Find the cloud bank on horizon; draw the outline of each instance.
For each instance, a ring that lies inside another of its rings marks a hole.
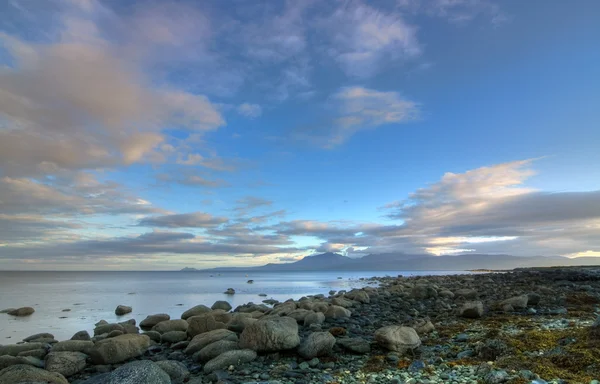
[[[593,17],[600,3],[583,1],[577,8],[559,1],[543,9],[520,1],[465,0],[424,2],[409,0],[302,2],[227,1],[214,3],[187,1],[136,2],[132,1],[60,0],[40,2],[12,0],[0,8],[0,269],[176,269],[184,266],[207,267],[289,261],[314,252],[339,252],[356,257],[372,253],[397,252],[444,255],[470,252],[521,255],[600,256],[600,113],[597,108],[600,78],[594,65],[600,54],[594,47],[600,35]]]

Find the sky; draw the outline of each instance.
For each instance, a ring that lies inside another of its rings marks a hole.
[[[387,252],[442,255],[467,253],[556,256],[600,256],[600,11],[600,1],[506,0],[257,1],[253,0],[181,1],[8,0],[0,3],[0,270],[168,270],[189,267],[245,266],[294,261],[311,254],[334,251],[351,257]]]

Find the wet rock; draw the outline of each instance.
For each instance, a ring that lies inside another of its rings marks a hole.
[[[128,306],[120,305],[115,309],[115,314],[118,316],[122,316],[124,315],[132,312],[132,307]]]
[[[155,315],[150,315],[140,322],[140,327],[143,329],[150,329],[156,325],[161,322],[170,320],[170,316],[167,314],[153,314]]]
[[[30,356],[16,356],[4,355],[0,357],[0,370],[4,369],[11,366],[18,365],[28,365],[33,366],[39,368],[45,367],[43,361],[38,358]]]
[[[502,307],[506,306],[510,306],[514,309],[518,310],[527,308],[528,300],[528,296],[526,295],[520,295],[522,296],[518,296],[507,299],[501,302],[500,304]]]
[[[187,340],[187,333],[182,331],[172,331],[162,334],[161,339],[161,343],[170,343],[170,344],[179,342]]]
[[[75,333],[72,337],[71,340],[80,341],[87,341],[91,340],[89,333],[85,330]]]
[[[351,316],[351,311],[345,308],[338,306],[333,305],[329,307],[325,313],[325,317],[328,318],[338,319],[341,318],[346,318]]]
[[[222,354],[206,363],[204,367],[204,373],[209,374],[217,370],[224,369],[232,365],[237,366],[250,362],[256,359],[257,355],[255,351],[247,349],[243,350],[239,350],[229,351]]]
[[[17,356],[26,357],[31,356],[29,357],[34,357],[37,359],[43,360],[47,354],[48,350],[44,348],[40,349],[38,349],[20,352]]]
[[[40,343],[24,343],[22,344],[11,344],[3,346],[0,346],[0,356],[5,355],[16,356],[21,352],[34,350],[43,349],[46,347],[46,344]]]
[[[195,336],[190,342],[188,346],[185,350],[186,354],[190,355],[217,341],[224,340],[237,341],[238,338],[236,333],[229,330],[223,329],[219,329],[200,334]]]
[[[304,326],[308,327],[312,324],[322,324],[325,320],[325,315],[321,312],[313,312],[308,314],[307,314],[305,318],[304,319]]]
[[[94,336],[102,335],[103,334],[107,334],[115,330],[120,330],[118,331],[124,332],[124,328],[121,324],[113,323],[107,324],[109,323],[105,324],[102,324],[97,326],[94,330]]]
[[[541,296],[539,294],[535,293],[532,292],[527,295],[528,299],[528,303],[527,305],[535,306],[538,305],[541,300]]]
[[[374,336],[377,343],[388,350],[395,351],[402,353],[415,349],[421,345],[421,341],[417,333],[413,328],[393,325],[380,328],[375,332]]]
[[[35,309],[31,307],[20,307],[22,308],[15,309],[6,313],[13,316],[22,317],[29,316],[35,312]]]
[[[163,334],[169,332],[176,331],[187,332],[189,325],[187,321],[180,319],[175,320],[169,320],[161,322],[155,325],[151,330]]]
[[[29,365],[14,365],[0,371],[0,384],[36,383],[53,384],[69,384],[66,378],[61,374],[34,367]]]
[[[247,327],[242,333],[240,337],[240,347],[246,349],[251,349],[260,352],[267,352],[283,350],[294,348],[298,346],[300,342],[297,321],[289,317],[274,317],[276,318],[260,319]]]
[[[205,362],[211,360],[225,352],[232,350],[240,349],[238,345],[238,340],[229,340],[224,339],[212,343],[206,346],[194,355],[198,361]]]
[[[153,331],[147,331],[143,333],[143,334],[148,336],[151,340],[160,343],[161,341],[161,335],[159,332]]]
[[[233,308],[232,307],[227,301],[225,301],[219,300],[221,301],[217,301],[212,305],[211,309],[214,310],[220,309],[228,312],[229,311]]]
[[[190,375],[190,373],[187,368],[186,365],[178,361],[169,360],[157,361],[156,365],[162,369],[170,378],[172,384],[178,384],[182,383],[188,379]]]
[[[462,298],[470,300],[476,299],[478,296],[478,292],[476,291],[478,290],[465,288],[466,289],[459,289],[454,292],[455,297],[458,298]]]
[[[68,377],[80,372],[86,367],[86,363],[87,355],[80,352],[51,352],[46,356],[45,363],[45,369],[51,372],[56,372],[66,377]]]
[[[231,320],[227,324],[227,329],[240,333],[250,324],[257,321],[250,313],[233,313]]]
[[[205,313],[211,312],[211,308],[208,307],[204,305],[197,305],[187,310],[181,315],[181,319],[187,320],[189,318],[195,316],[201,315]]]
[[[345,298],[346,297],[350,299],[361,303],[366,304],[370,303],[370,298],[367,292],[363,290],[353,290],[345,294]]]
[[[90,354],[95,364],[113,364],[122,362],[135,357],[141,356],[150,345],[150,338],[145,335],[127,334],[108,339],[102,340],[96,343]]]
[[[219,329],[226,329],[227,327],[225,323],[216,320],[214,314],[210,313],[206,313],[201,315],[188,318],[189,326],[187,330],[189,336],[193,337],[199,334]]]
[[[154,362],[147,360],[141,360],[128,363],[118,368],[106,377],[105,381],[97,383],[114,384],[172,384],[171,379],[168,374],[164,371]]]
[[[85,354],[89,354],[93,348],[95,344],[91,341],[75,340],[69,340],[63,341],[54,344],[52,348],[52,352],[80,352]]]
[[[337,338],[336,343],[345,349],[358,354],[365,354],[370,352],[371,348],[369,342],[361,338]]]
[[[24,342],[28,342],[37,341],[37,339],[54,339],[54,335],[53,335],[49,333],[39,333],[34,335],[33,335],[23,339]]]
[[[336,341],[335,337],[331,333],[327,332],[314,332],[309,335],[302,343],[298,349],[298,353],[303,357],[307,359],[311,359],[320,356],[329,355]]]
[[[459,316],[466,318],[478,318],[482,317],[484,312],[483,303],[480,301],[476,301],[474,302],[467,302],[463,304],[459,311]]]
[[[229,295],[233,295],[235,294],[235,290],[232,288],[227,288],[227,290],[223,293]]]

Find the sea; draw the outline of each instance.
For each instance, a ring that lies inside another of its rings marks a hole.
[[[16,317],[0,313],[0,344],[15,343],[32,334],[47,332],[53,334],[57,340],[68,340],[78,331],[87,330],[93,336],[94,324],[101,320],[109,322],[121,322],[133,318],[139,323],[149,314],[166,313],[173,319],[179,318],[184,311],[196,305],[203,304],[210,307],[216,300],[226,300],[234,307],[251,302],[260,303],[265,299],[287,300],[309,295],[326,294],[331,290],[348,290],[378,283],[367,279],[376,276],[402,276],[466,274],[464,271],[387,271],[349,272],[190,272],[174,271],[62,272],[38,271],[0,271],[0,309],[29,306],[35,308],[35,313],[27,317]],[[133,307],[132,313],[124,316],[116,316],[114,311],[119,304]],[[237,292],[233,295],[223,294],[230,287]]]

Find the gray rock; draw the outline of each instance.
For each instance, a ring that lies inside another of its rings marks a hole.
[[[219,340],[208,345],[203,348],[198,352],[195,355],[199,361],[204,362],[211,360],[223,353],[228,351],[240,349],[237,340]]]
[[[153,331],[148,331],[144,333],[146,335],[152,340],[159,343],[161,342],[161,335],[159,332]]]
[[[223,310],[228,312],[229,311],[233,308],[232,307],[227,301],[219,300],[214,303],[211,308],[213,309],[211,310],[216,310],[218,309]]]
[[[155,315],[150,315],[140,322],[140,327],[143,329],[150,329],[156,325],[161,322],[170,320],[170,316],[167,314],[153,314]]]
[[[118,316],[122,316],[124,315],[132,312],[132,307],[128,306],[120,305],[119,304],[115,310],[115,314]]]
[[[34,357],[41,360],[44,359],[48,352],[48,350],[44,348],[40,349],[38,349],[27,351],[20,352],[17,356],[27,357],[29,356]]]
[[[85,368],[86,364],[87,355],[79,352],[51,352],[46,356],[45,365],[45,369],[51,372],[56,372],[61,374],[66,377],[71,376],[81,371]]]
[[[478,298],[478,294],[477,290],[473,289],[469,289],[465,288],[466,289],[460,289],[454,292],[454,295],[458,298],[463,298],[471,300]]]
[[[187,320],[189,318],[195,316],[202,315],[202,314],[210,312],[211,310],[210,308],[204,305],[198,305],[196,306],[191,308],[186,311],[181,315],[181,319]]]
[[[313,332],[303,341],[298,350],[298,353],[303,357],[307,359],[311,359],[320,356],[329,355],[336,341],[335,337],[329,332]]]
[[[91,340],[89,333],[85,330],[75,333],[72,337],[71,340],[82,341],[87,341]]]
[[[234,313],[231,320],[227,324],[227,329],[240,333],[250,324],[254,323],[258,319],[253,318],[250,313]]]
[[[190,373],[187,368],[186,365],[178,361],[167,360],[155,362],[162,370],[168,374],[171,380],[172,384],[178,384],[182,383],[190,377]]]
[[[54,335],[53,335],[49,333],[39,333],[34,335],[32,335],[22,340],[25,342],[29,342],[36,341],[36,339],[54,339]]]
[[[310,314],[314,313],[313,311],[304,309],[296,309],[288,314],[287,316],[295,319],[298,323],[303,324],[306,317]]]
[[[364,304],[366,303],[370,303],[370,298],[367,292],[363,290],[353,290],[345,294],[345,298],[346,297],[352,300],[357,301]]]
[[[150,338],[145,335],[127,334],[108,339],[102,340],[96,343],[90,354],[95,364],[113,364],[122,362],[135,357],[141,356],[150,345]]]
[[[168,374],[164,371],[154,362],[147,360],[141,360],[128,363],[118,368],[110,374],[104,384],[172,384],[171,379]]]
[[[298,333],[298,326],[296,320],[289,317],[273,317],[275,318],[260,319],[256,322],[248,326],[242,333],[240,337],[240,347],[244,349],[251,349],[260,352],[266,352],[283,350],[295,348],[299,345],[300,341]]]
[[[39,343],[24,343],[22,344],[13,344],[2,346],[0,346],[0,356],[5,355],[16,356],[20,353],[26,351],[41,349],[45,348],[47,344]]]
[[[122,324],[113,323],[107,324],[109,323],[106,324],[102,324],[97,326],[94,330],[94,336],[105,334],[107,334],[115,330],[120,330],[118,331],[124,332],[125,330]]]
[[[34,313],[35,309],[31,307],[22,307],[20,308],[7,312],[10,315],[19,317],[23,317],[28,316]]]
[[[111,331],[106,337],[106,338],[110,338],[118,336],[125,334],[123,331],[115,330],[113,331]]]
[[[541,300],[541,296],[539,294],[535,293],[532,292],[527,295],[528,297],[528,305],[529,305],[533,306],[538,305]]]
[[[325,320],[325,315],[321,312],[313,312],[308,314],[307,314],[305,318],[304,319],[304,326],[308,327],[312,324],[322,324]]]
[[[0,384],[11,384],[28,383],[61,384],[69,384],[66,378],[62,375],[58,373],[48,371],[28,365],[14,365],[0,371]]]
[[[231,365],[238,366],[252,361],[256,359],[257,355],[255,351],[246,349],[241,350],[228,351],[222,354],[206,363],[204,367],[204,373],[209,374],[217,370],[225,369]]]
[[[392,325],[392,326],[383,327],[377,330],[374,335],[375,341],[383,347],[389,350],[403,353],[421,346],[421,341],[418,335],[414,329],[410,327]]]
[[[474,302],[467,302],[463,304],[459,311],[459,316],[467,318],[478,318],[482,317],[484,312],[483,303],[480,301],[476,301]]]
[[[351,316],[351,311],[347,309],[340,306],[333,305],[329,307],[325,313],[325,317],[328,318],[338,319],[339,318],[346,318]]]
[[[0,370],[4,369],[11,366],[18,365],[28,365],[33,366],[39,368],[43,368],[45,363],[38,358],[30,356],[16,356],[4,355],[0,357]]]
[[[528,300],[528,295],[521,295],[519,296],[513,297],[505,300],[500,303],[500,304],[503,308],[506,304],[506,306],[510,306],[515,309],[525,309],[527,308]]]
[[[178,342],[187,340],[187,333],[182,331],[172,331],[164,333],[161,337],[161,343],[176,343]]]
[[[200,334],[214,330],[227,328],[226,324],[222,322],[216,320],[213,313],[206,313],[201,315],[188,318],[189,327],[187,331],[189,336],[193,337]]]
[[[361,354],[365,354],[370,352],[371,348],[369,342],[361,338],[337,338],[336,343],[345,349],[355,353]]]
[[[353,306],[356,303],[343,297],[336,297],[331,301],[332,305],[339,306],[345,308],[349,308]]]
[[[66,341],[62,341],[57,343],[52,346],[52,352],[79,352],[89,354],[94,347],[94,343],[92,341],[76,340],[68,340]]]
[[[190,355],[217,341],[224,340],[237,341],[238,338],[236,333],[229,330],[223,329],[219,329],[200,334],[195,336],[190,342],[185,351],[186,354]]]
[[[173,331],[178,331],[187,332],[189,325],[187,321],[180,319],[174,320],[169,320],[161,322],[155,325],[151,330],[158,332],[162,334]]]

